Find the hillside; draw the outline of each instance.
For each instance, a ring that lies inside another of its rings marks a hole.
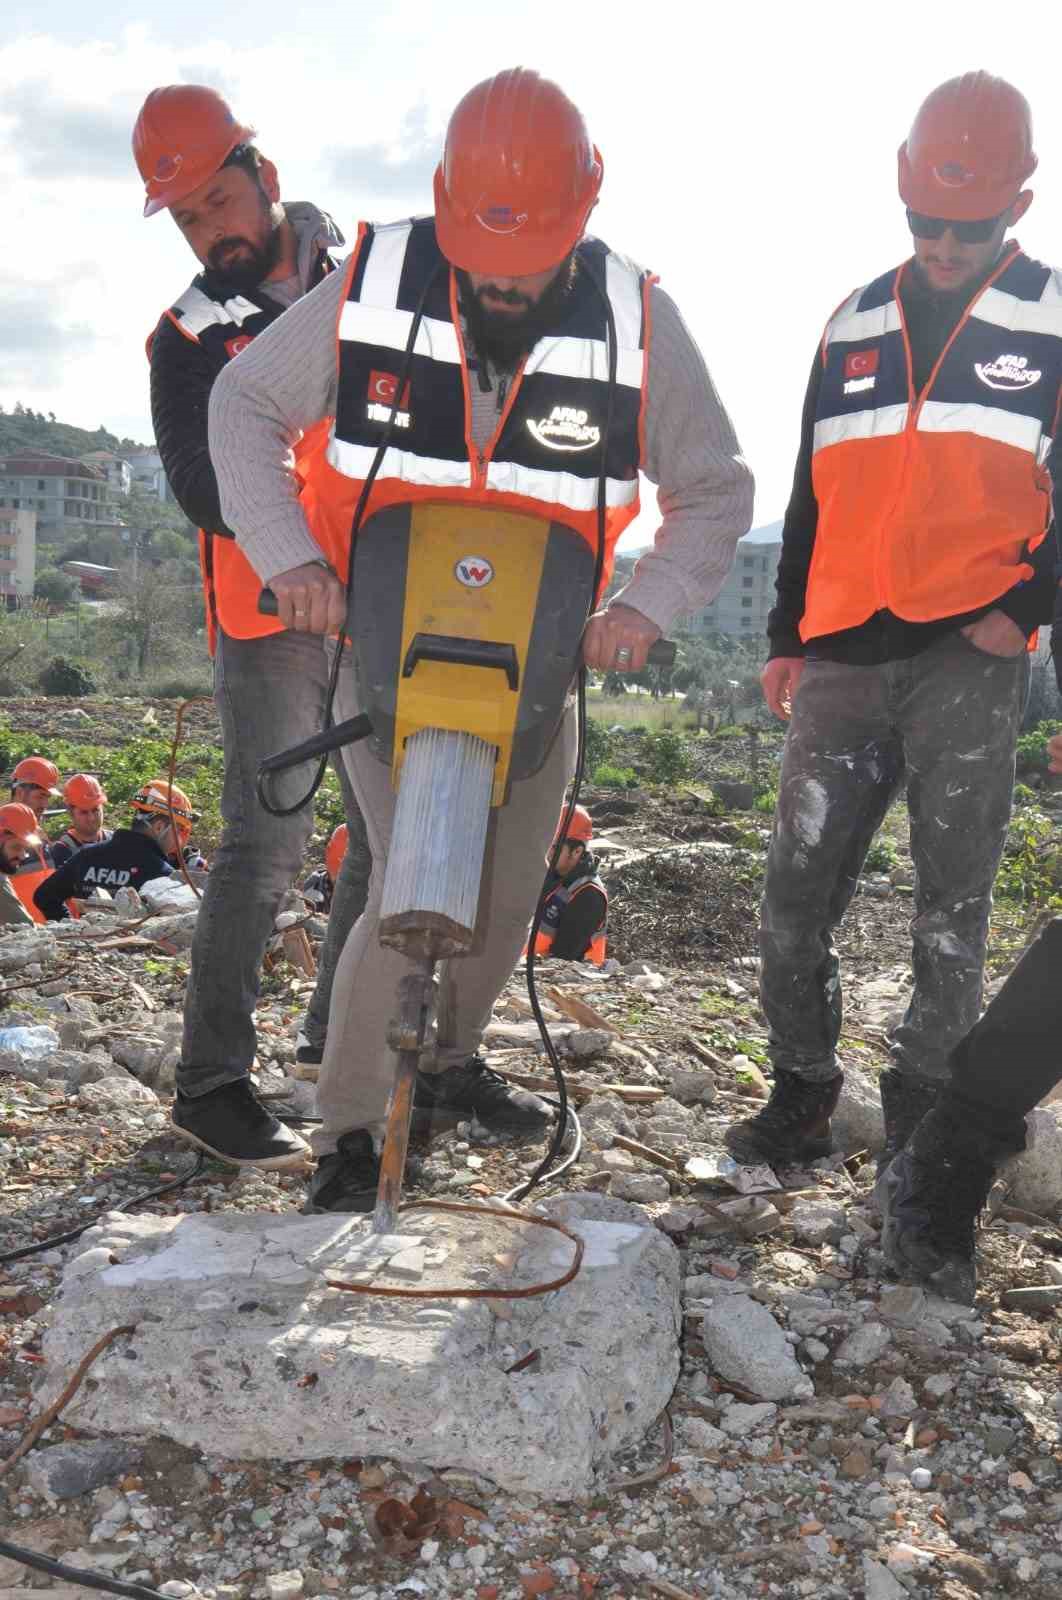
[[[26,450],[39,451],[65,457],[79,457],[91,451],[103,449],[117,451],[139,451],[152,447],[127,438],[120,439],[102,426],[93,431],[58,421],[53,413],[46,415],[24,408],[17,401],[14,410],[9,413],[0,408],[0,455]]]

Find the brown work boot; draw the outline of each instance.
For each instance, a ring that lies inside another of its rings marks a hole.
[[[837,1103],[843,1082],[842,1073],[827,1081],[809,1081],[791,1072],[775,1069],[770,1101],[757,1114],[732,1125],[723,1137],[726,1147],[737,1162],[747,1165],[766,1165],[777,1167],[801,1165],[832,1153],[830,1120]]]

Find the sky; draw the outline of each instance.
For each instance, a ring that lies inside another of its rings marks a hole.
[[[45,25],[9,24],[0,47],[0,168],[6,247],[0,255],[0,405],[22,403],[75,424],[151,441],[144,338],[194,274],[195,262],[168,215],[142,218],[142,188],[130,154],[131,125],[148,90],[166,82],[207,82],[223,92],[277,165],[285,198],[315,200],[353,237],[358,217],[380,221],[431,210],[431,182],[449,112],[468,87],[502,67],[523,64],[557,80],[581,108],[604,159],[605,183],[591,226],[610,245],[655,271],[677,302],[704,355],[757,479],[756,525],[784,514],[808,372],[823,324],[847,293],[909,255],[910,242],[896,188],[896,152],[925,93],[945,78],[982,66],[1015,82],[1031,101],[1040,167],[1031,183],[1037,199],[1018,236],[1031,254],[1050,261],[1062,256],[1062,99],[1056,92],[1062,24],[1046,5],[1035,27],[1001,28],[999,6],[894,0],[891,7],[681,4],[679,0],[554,8],[524,0],[455,0],[443,5],[193,0],[144,21],[144,8],[124,0],[51,0]],[[655,507],[650,487],[627,544],[652,538]]]

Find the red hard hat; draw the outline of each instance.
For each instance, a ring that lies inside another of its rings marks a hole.
[[[348,837],[348,828],[346,823],[342,823],[336,828],[328,842],[325,853],[325,864],[329,877],[335,882],[347,849]]]
[[[481,82],[464,96],[449,121],[443,157],[434,178],[436,234],[440,248],[449,261],[466,271],[508,277],[538,273],[561,263],[581,237],[603,181],[603,162],[589,138],[582,114],[557,85],[528,69],[514,67]]]
[[[978,70],[938,85],[919,109],[909,136],[898,152],[900,196],[912,211],[957,221],[978,220],[999,215],[1009,208],[1038,164],[1032,145],[1031,111],[1025,97],[1007,81]]]
[[[55,764],[45,758],[34,756],[19,761],[11,776],[11,785],[32,785],[46,790],[53,795],[59,795],[58,781],[59,773]]]
[[[107,797],[98,779],[86,774],[76,774],[67,780],[63,788],[63,797],[68,806],[72,808],[91,809],[106,803]]]
[[[254,129],[238,123],[226,101],[216,90],[205,86],[180,84],[157,88],[149,94],[138,116],[132,135],[133,153],[146,189],[145,217],[179,202],[214,175],[237,146],[253,139]]]
[[[36,848],[42,843],[38,831],[38,819],[30,808],[20,803],[14,802],[0,806],[0,833],[12,835],[23,841],[31,848]]]
[[[183,841],[190,836],[193,822],[198,819],[198,814],[194,811],[187,795],[175,785],[170,785],[167,780],[158,779],[143,785],[133,797],[130,803],[133,809],[148,815],[164,817],[171,820],[176,819],[177,831]]]
[[[589,813],[583,806],[575,805],[564,834],[565,840],[588,843],[593,836],[593,822]],[[554,838],[555,845],[568,809],[566,803],[562,808]]]

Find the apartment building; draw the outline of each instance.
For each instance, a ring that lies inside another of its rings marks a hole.
[[[26,452],[0,457],[0,509],[35,511],[37,539],[46,542],[81,531],[86,527],[114,529],[121,526],[121,497],[108,481],[103,470],[87,462],[40,453]]]
[[[36,511],[20,508],[0,507],[0,604],[8,607],[19,599],[30,599],[34,590],[36,550],[37,516]]]
[[[767,618],[775,599],[774,581],[780,557],[782,524],[781,520],[751,530],[739,541],[733,565],[716,599],[704,610],[683,624],[692,633],[723,633],[743,638],[761,638],[765,635]]]

